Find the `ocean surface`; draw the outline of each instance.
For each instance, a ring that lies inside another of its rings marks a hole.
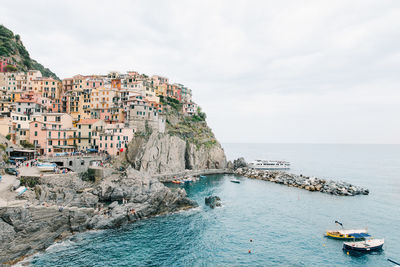
[[[370,189],[370,196],[342,197],[308,191],[267,182],[239,177],[241,184],[230,183],[231,175],[208,176],[196,183],[184,186],[189,196],[200,204],[199,208],[174,214],[152,218],[118,229],[84,233],[50,247],[45,252],[32,257],[31,264],[35,266],[393,266],[386,258],[400,261],[400,145],[332,145],[288,144],[223,144],[228,158],[232,159],[242,156],[248,161],[258,158],[289,160],[292,164],[291,172],[318,177],[346,181]],[[337,228],[335,220],[342,222],[345,227],[352,228],[368,227],[370,234],[377,238],[385,238],[384,250],[378,253],[355,255],[347,255],[342,249],[342,242],[323,237],[324,230]],[[210,195],[219,195],[223,204],[222,208],[211,209],[204,205],[204,198]]]

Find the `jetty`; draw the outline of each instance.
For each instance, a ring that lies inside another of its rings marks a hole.
[[[367,195],[369,194],[369,190],[346,182],[321,179],[320,178],[294,174],[280,171],[275,171],[259,170],[248,168],[239,168],[235,170],[235,174],[238,175],[244,176],[251,179],[255,179],[262,180],[307,190],[313,192],[318,192],[325,193],[333,195],[344,196]]]

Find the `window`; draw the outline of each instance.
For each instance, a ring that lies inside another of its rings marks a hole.
[[[73,161],[69,161],[69,166],[72,166],[73,165]]]
[[[37,136],[38,134],[36,130],[34,133],[34,136]],[[35,141],[36,141],[36,140],[35,139]]]

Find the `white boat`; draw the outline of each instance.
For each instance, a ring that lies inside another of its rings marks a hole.
[[[38,163],[37,168],[42,172],[47,172],[54,171],[57,165],[54,163]]]
[[[343,249],[361,252],[369,252],[374,251],[381,250],[384,244],[384,239],[365,239],[364,241],[352,242],[344,242],[343,245]]]
[[[19,195],[17,196],[19,196],[23,194],[23,193],[27,191],[27,188],[24,186],[20,186],[19,188],[14,191]]]
[[[289,170],[290,168],[290,163],[286,161],[268,160],[256,160],[252,162],[249,165],[250,168],[264,170]]]

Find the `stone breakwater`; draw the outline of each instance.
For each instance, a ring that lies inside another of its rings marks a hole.
[[[310,191],[315,191],[334,195],[343,196],[365,195],[369,195],[369,190],[345,182],[328,180],[300,175],[293,174],[285,172],[277,171],[271,171],[259,170],[244,168],[238,168],[235,172],[235,174],[244,176],[252,179],[256,179],[263,180],[298,188],[304,189]]]

